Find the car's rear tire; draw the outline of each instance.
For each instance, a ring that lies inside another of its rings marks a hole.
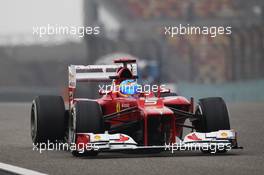
[[[196,114],[199,119],[199,120],[194,121],[193,124],[197,132],[211,132],[221,130],[228,130],[230,129],[230,125],[228,111],[225,103],[223,99],[219,97],[210,97],[212,98],[207,98],[201,99],[200,98],[198,107],[196,111]]]
[[[60,96],[48,96],[44,95],[46,96],[39,96],[34,99],[32,104],[31,111],[31,137],[34,144],[51,142],[60,141],[64,139],[65,133],[65,108],[63,98]]]
[[[101,108],[99,104],[95,101],[77,101],[75,105],[76,125],[75,132],[78,133],[102,133],[104,132],[104,128],[103,119]],[[79,153],[78,151],[72,151],[72,153],[73,155],[78,157],[83,156],[96,156],[98,153],[98,151],[97,151],[91,150],[93,151],[87,151],[83,153]]]

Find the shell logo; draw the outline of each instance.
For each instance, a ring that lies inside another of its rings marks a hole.
[[[101,138],[101,136],[99,135],[95,135],[94,138],[96,140],[100,140]]]
[[[228,134],[225,132],[223,132],[220,134],[222,138],[227,138]]]

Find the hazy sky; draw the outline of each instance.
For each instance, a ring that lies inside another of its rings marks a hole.
[[[82,5],[82,0],[0,0],[0,35],[11,34],[32,34],[32,30],[33,26],[40,25],[54,24],[65,25],[82,25],[82,12],[83,14]]]

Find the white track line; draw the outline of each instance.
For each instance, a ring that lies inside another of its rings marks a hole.
[[[0,170],[2,170],[13,173],[23,175],[47,175],[36,171],[35,171],[23,168],[11,165],[3,163],[0,162]]]

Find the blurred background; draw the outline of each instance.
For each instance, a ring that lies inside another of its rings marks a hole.
[[[109,64],[111,60],[117,57],[134,57],[140,61],[140,71],[141,81],[145,83],[156,83],[167,84],[172,90],[188,97],[193,96],[197,98],[209,96],[222,96],[229,102],[244,101],[264,101],[264,0],[258,0],[183,0],[88,0],[47,0],[43,1],[29,0],[10,0],[1,2],[0,14],[0,101],[31,101],[37,94],[61,94],[65,96],[68,79],[67,66],[71,64],[91,64],[100,63]],[[72,26],[100,26],[100,35],[88,35],[82,38],[77,36],[61,35],[53,35],[42,38],[32,34],[32,27],[46,24]],[[232,26],[232,35],[219,35],[215,38],[205,35],[179,35],[173,38],[164,35],[164,26],[177,26],[180,24],[194,26]],[[87,89],[92,97],[95,90]]]

